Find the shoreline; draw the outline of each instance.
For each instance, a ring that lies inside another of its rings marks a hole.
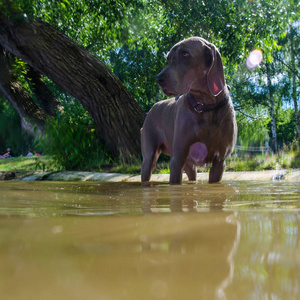
[[[141,175],[137,175],[116,173],[88,172],[78,171],[43,172],[36,172],[30,175],[23,174],[18,176],[17,172],[11,171],[0,171],[0,180],[10,180],[33,181],[71,181],[114,182],[141,182]],[[224,172],[223,177],[221,181],[275,181],[296,182],[300,182],[300,169],[286,170],[281,170],[250,171],[230,172]],[[153,174],[150,182],[163,182],[168,183],[169,179],[169,174]],[[208,182],[208,172],[197,174],[197,181]],[[183,174],[183,183],[188,181],[186,174]]]

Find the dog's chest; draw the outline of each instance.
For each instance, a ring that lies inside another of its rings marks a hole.
[[[228,142],[228,133],[226,127],[220,125],[216,120],[213,115],[209,118],[205,117],[200,117],[194,122],[190,132],[191,136],[189,151],[189,157],[196,165],[200,165],[204,163],[212,161],[216,157],[222,157],[225,155]]]
[[[210,117],[200,115],[193,123],[193,125],[191,128],[193,134],[197,140],[206,143],[217,134],[219,134],[219,133],[221,129],[219,125],[215,119],[214,116],[208,116]]]

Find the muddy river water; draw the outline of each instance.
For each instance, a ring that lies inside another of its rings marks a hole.
[[[1,181],[0,187],[0,299],[64,299],[142,300],[169,299],[173,300],[214,299],[285,299],[300,299],[300,184],[283,182],[226,182],[210,185],[201,182],[179,186],[160,184],[144,187],[139,184],[121,183],[41,182]]]

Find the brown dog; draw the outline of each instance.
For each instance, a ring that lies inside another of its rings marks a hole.
[[[212,163],[209,175],[209,183],[221,181],[224,169],[226,157],[232,153],[236,142],[237,128],[234,110],[224,76],[223,66],[220,54],[214,45],[199,37],[192,37],[176,44],[167,55],[168,65],[156,78],[166,96],[176,96],[176,98],[161,101],[155,104],[149,112],[141,130],[141,140],[143,160],[142,167],[142,182],[148,182],[161,152],[171,156],[170,169],[170,184],[178,184],[182,183],[182,170],[184,169],[188,177],[192,181],[196,180],[197,171],[196,166],[206,163]]]

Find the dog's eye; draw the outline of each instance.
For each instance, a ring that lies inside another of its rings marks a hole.
[[[182,55],[183,57],[187,57],[191,55],[187,52],[185,50],[184,52],[183,50]]]

